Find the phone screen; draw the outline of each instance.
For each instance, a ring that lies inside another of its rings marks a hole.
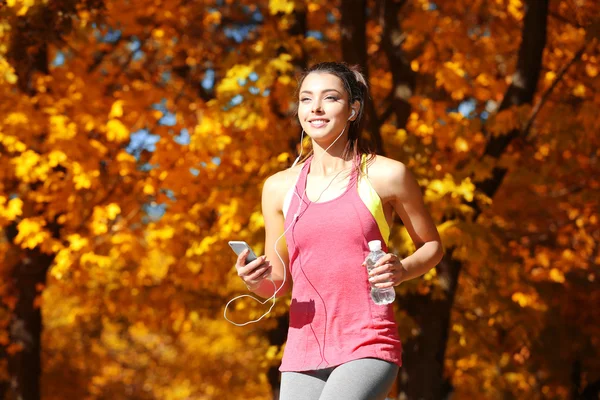
[[[257,259],[257,257],[250,247],[246,242],[242,241],[229,241],[229,244],[232,249],[237,255],[241,254],[243,250],[247,249],[250,251],[249,252],[246,258],[246,264]]]

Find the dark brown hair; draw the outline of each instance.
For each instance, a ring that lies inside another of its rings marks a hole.
[[[363,117],[366,104],[369,98],[367,81],[358,66],[350,66],[345,63],[339,62],[323,62],[314,65],[308,69],[299,77],[297,91],[299,92],[305,78],[312,73],[321,73],[334,75],[340,79],[348,95],[349,103],[349,107],[357,101],[360,105],[356,117],[353,121],[349,121],[348,132],[348,139],[342,157],[346,160],[350,154],[355,158],[360,154],[371,154],[370,161],[374,155],[362,137],[363,126],[364,124]],[[312,149],[308,154],[312,154]]]

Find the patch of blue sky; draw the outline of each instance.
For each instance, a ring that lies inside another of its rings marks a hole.
[[[252,20],[258,23],[260,23],[264,21],[264,18],[262,14],[258,8],[256,8],[256,9],[252,15]]]
[[[245,25],[233,28],[229,27],[225,27],[224,30],[225,36],[229,38],[234,40],[236,43],[240,43],[244,41],[248,36],[256,27],[252,25]]]
[[[190,168],[189,170],[192,175],[196,177],[200,174],[200,170],[195,168]]]
[[[210,69],[207,69],[201,83],[202,87],[206,90],[210,90],[213,88],[215,81],[215,72],[213,69],[209,68]]]
[[[438,8],[437,4],[433,2],[429,2],[428,9],[429,11],[433,11],[438,9]]]
[[[231,99],[228,105],[228,107],[234,107],[242,103],[244,98],[242,95],[238,94]]]
[[[127,45],[130,51],[136,51],[140,49],[141,47],[141,43],[139,39],[134,35],[131,39]]]
[[[336,18],[334,14],[331,12],[329,12],[326,17],[328,22],[332,24],[336,22]]]
[[[160,135],[151,134],[147,129],[144,129],[134,132],[130,135],[130,141],[126,149],[127,152],[133,155],[138,159],[142,151],[144,150],[152,152],[156,149],[155,145],[160,139]]]
[[[63,65],[65,61],[65,56],[63,52],[59,50],[60,51],[57,51],[56,55],[53,61],[52,62],[52,66],[57,67],[59,67]]]
[[[238,80],[238,84],[243,87],[244,86],[246,85],[247,81],[247,79],[243,78],[239,78]]]
[[[187,128],[183,128],[182,130],[181,128],[179,135],[175,136],[174,139],[175,142],[181,145],[189,145],[190,141],[190,137],[189,132]]]
[[[254,95],[256,95],[260,94],[260,89],[254,86],[252,86],[249,88],[249,92]]]
[[[159,119],[158,123],[161,125],[166,126],[174,126],[177,122],[175,114],[168,111],[163,111],[163,116]]]
[[[219,166],[221,162],[221,158],[219,157],[213,157],[211,160],[211,162],[217,166]]]
[[[468,29],[468,33],[470,36],[474,36],[479,38],[484,37],[489,37],[491,36],[491,32],[488,26],[477,25]]]
[[[266,97],[270,95],[270,89],[265,89],[263,92],[263,96]]]
[[[474,111],[475,111],[477,103],[475,99],[471,98],[463,101],[459,104],[458,108],[458,112],[464,116],[464,117],[468,118],[472,117],[473,110]]]
[[[143,58],[144,53],[141,49],[141,41],[135,36],[134,35],[130,41],[129,40],[128,47],[129,49],[133,54],[132,60],[137,61]]]
[[[259,77],[257,73],[253,71],[249,74],[248,79],[253,82],[255,82],[257,81]]]
[[[171,72],[169,71],[163,71],[161,74],[161,79],[163,83],[168,83],[171,79]]]
[[[103,41],[109,43],[114,43],[118,41],[121,37],[122,33],[120,30],[116,29],[109,28],[107,33],[103,36]]]
[[[150,106],[154,109],[162,112],[165,113],[168,111],[166,105],[166,99],[162,99],[159,103],[155,103]]]
[[[159,166],[158,164],[142,163],[138,168],[138,170],[143,172],[147,172],[155,168],[158,168]]]
[[[144,209],[146,216],[142,218],[145,223],[158,220],[165,214],[166,210],[166,204],[161,204],[154,202],[148,203],[143,206],[143,211]]]
[[[99,25],[93,22],[92,27],[94,30],[94,37],[97,41],[102,42],[109,43],[113,43],[120,39],[122,33],[119,29],[114,29],[103,24]],[[103,35],[101,31],[105,29],[108,28],[106,33]]]
[[[161,192],[165,194],[170,200],[175,201],[176,199],[175,192],[170,189],[161,189]]]
[[[309,30],[306,34],[307,37],[311,37],[321,41],[324,39],[324,35],[321,31],[313,30]]]

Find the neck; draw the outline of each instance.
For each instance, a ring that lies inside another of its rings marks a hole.
[[[322,175],[326,176],[340,171],[348,167],[348,162],[351,161],[351,156],[344,158],[343,155],[347,140],[347,136],[342,135],[335,143],[329,143],[325,145],[317,143],[313,140],[312,144],[314,156],[311,162],[311,172],[317,175]]]

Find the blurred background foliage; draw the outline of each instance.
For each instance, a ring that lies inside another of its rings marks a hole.
[[[391,397],[402,399],[596,399],[600,390],[599,192],[600,6],[596,0],[251,0],[5,0],[0,7],[0,399],[269,399],[277,395],[279,363],[287,329],[287,299],[280,300],[269,317],[242,329],[223,320],[224,304],[246,290],[235,273],[228,239],[247,240],[259,254],[264,248],[260,196],[264,178],[288,166],[297,153],[300,130],[294,115],[296,78],[301,70],[318,61],[344,61],[361,66],[371,82],[372,101],[368,108],[367,137],[376,151],[405,163],[417,176],[446,248],[446,258],[431,273],[398,287],[397,316],[404,345],[404,364]],[[241,322],[258,317],[266,308],[244,298],[231,306],[229,317]],[[392,233],[392,250],[404,256],[415,250],[400,220]]]

